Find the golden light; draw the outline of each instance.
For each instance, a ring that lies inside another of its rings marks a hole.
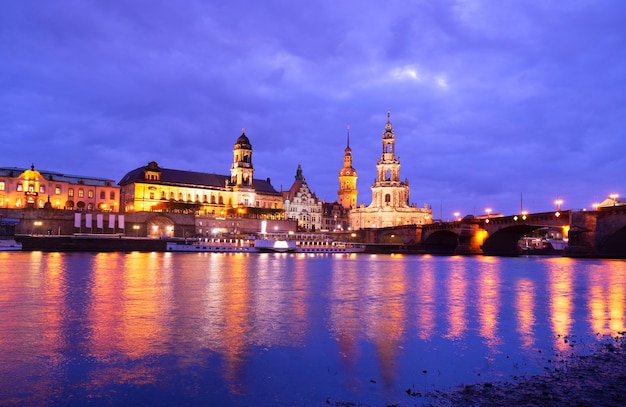
[[[617,205],[616,204],[616,201],[619,195],[617,193],[613,193],[608,196],[613,200],[613,206]]]
[[[599,203],[593,203],[592,205],[594,209],[595,210],[597,211],[600,205]]]
[[[455,218],[455,220],[458,220],[456,221],[460,220],[459,215],[460,217],[460,213],[458,212],[454,212],[454,214],[453,214]]]

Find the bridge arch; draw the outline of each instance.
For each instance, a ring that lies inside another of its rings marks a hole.
[[[430,233],[423,242],[424,248],[427,253],[434,254],[452,254],[454,253],[459,242],[459,238],[458,234],[451,230],[447,229],[439,230]]]

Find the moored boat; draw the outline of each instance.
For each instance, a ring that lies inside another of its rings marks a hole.
[[[21,251],[22,249],[22,244],[18,242],[13,239],[0,239],[0,252],[5,251]]]
[[[237,253],[252,253],[260,251],[255,246],[255,239],[251,238],[214,237],[216,238],[202,238],[186,240],[182,242],[167,242],[166,247],[166,251],[171,252],[200,252]]]
[[[255,245],[260,251],[277,252],[312,253],[357,253],[364,252],[366,248],[364,244],[352,242],[336,241],[330,236],[325,234],[307,233],[268,233],[260,235],[255,241]]]
[[[327,235],[319,234],[295,234],[296,245],[295,252],[298,253],[357,253],[365,251],[365,245],[360,243],[336,241]]]

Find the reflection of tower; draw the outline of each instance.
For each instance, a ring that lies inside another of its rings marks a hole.
[[[253,173],[254,171],[252,161],[252,147],[249,140],[245,134],[245,130],[242,128],[242,134],[237,140],[234,146],[233,155],[234,155],[233,162],[231,169],[231,184],[237,187],[252,187]]]
[[[349,142],[349,128],[348,126],[347,145],[344,151],[345,151],[343,168],[339,171],[339,183],[340,185],[338,193],[338,202],[345,208],[352,208],[356,207],[357,197],[358,192],[356,186],[357,178],[357,172],[352,166],[352,157]]]

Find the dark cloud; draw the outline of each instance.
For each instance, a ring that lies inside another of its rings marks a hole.
[[[482,212],[487,205],[497,212],[512,213],[524,206],[533,211],[551,210],[557,196],[573,209],[587,207],[612,192],[625,194],[622,172],[625,167],[623,127],[626,117],[626,30],[623,25],[626,3],[582,1],[565,2],[401,1],[383,2],[211,2],[117,1],[98,3],[79,1],[62,5],[36,1],[5,2],[0,16],[0,138],[4,166],[35,166],[45,169],[120,179],[126,172],[154,159],[165,167],[228,174],[234,142],[244,127],[254,147],[255,177],[271,179],[276,188],[291,186],[298,163],[315,193],[327,201],[335,200],[348,123],[355,166],[358,171],[359,200],[369,205],[376,161],[381,152],[380,137],[390,108],[402,165],[400,174],[411,182],[411,200],[420,205],[427,201],[446,218],[451,212]]]

